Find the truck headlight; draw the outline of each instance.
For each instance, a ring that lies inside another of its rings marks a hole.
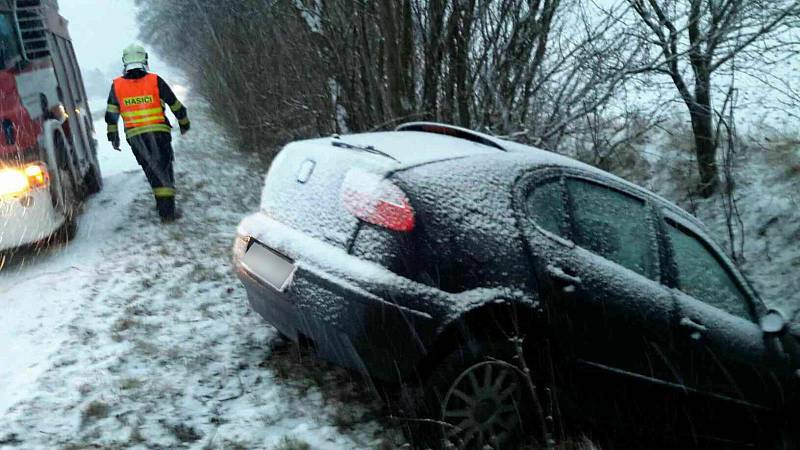
[[[49,178],[46,166],[42,163],[34,163],[21,167],[10,167],[0,168],[0,197],[12,197],[24,194],[34,189],[47,187],[49,184]]]
[[[0,169],[0,196],[12,196],[24,193],[29,190],[29,184],[28,179],[24,172],[18,169],[5,168],[7,169]]]

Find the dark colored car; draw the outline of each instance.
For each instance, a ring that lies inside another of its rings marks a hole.
[[[559,438],[566,425],[588,423],[589,429],[618,430],[618,436],[648,436],[686,448],[744,443],[766,448],[792,448],[791,433],[797,429],[800,342],[781,313],[767,308],[697,219],[662,198],[610,174],[563,156],[446,125],[412,122],[393,131],[308,140],[289,144],[275,159],[266,178],[261,211],[241,221],[233,260],[254,309],[288,338],[311,345],[321,358],[403,388],[405,412],[436,424],[418,433],[441,444],[445,438],[458,448],[508,448],[523,432],[544,439]]]

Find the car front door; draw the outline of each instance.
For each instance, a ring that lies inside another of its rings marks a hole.
[[[764,412],[780,404],[782,393],[779,380],[769,369],[770,362],[781,359],[767,344],[770,338],[765,336],[756,318],[761,311],[756,311],[757,304],[736,276],[726,258],[687,223],[669,215],[664,222],[670,247],[677,309],[674,325],[677,344],[683,357],[681,373],[686,377],[684,382],[690,390],[693,420],[701,428],[714,432],[739,434],[736,430],[752,430]]]
[[[548,177],[536,178],[526,191],[525,204],[527,219],[524,226],[533,259],[539,291],[545,297],[558,348],[571,357],[577,369],[575,376],[592,382],[592,396],[613,409],[611,420],[625,419],[658,410],[664,412],[661,404],[667,391],[677,389],[671,333],[671,320],[674,310],[674,300],[669,289],[660,284],[660,257],[653,210],[644,199],[628,192],[610,187],[583,176],[552,174]],[[610,412],[590,411],[599,402],[581,402],[586,413],[602,415]]]

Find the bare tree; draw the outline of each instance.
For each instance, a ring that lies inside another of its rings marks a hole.
[[[700,180],[699,193],[706,198],[715,192],[719,180],[717,157],[718,142],[712,104],[712,78],[715,73],[724,68],[737,56],[758,45],[763,45],[770,37],[797,26],[800,4],[797,0],[628,0],[643,27],[638,34],[639,40],[653,46],[655,56],[630,72],[653,71],[669,76],[690,113]]]
[[[142,9],[143,37],[186,68],[197,92],[205,95],[219,120],[248,148],[304,136],[389,127],[398,122],[419,119],[442,121],[508,136],[557,150],[563,142],[574,142],[586,129],[586,115],[600,115],[629,77],[630,62],[639,59],[643,45],[632,45],[619,27],[621,17],[629,7],[624,0],[617,0],[608,17],[592,13],[584,0],[387,0],[379,3],[360,0],[177,0],[167,3],[154,0],[136,0],[148,6]]]
[[[455,2],[436,0],[390,0],[377,5],[353,0],[299,0],[298,4],[303,14],[313,15],[319,26],[318,54],[327,60],[328,73],[341,91],[340,100],[347,113],[349,130],[366,130],[404,120],[421,118],[446,122],[522,139],[556,149],[564,137],[582,128],[579,124],[584,116],[598,111],[609,102],[628,77],[627,68],[643,47],[631,44],[618,28],[619,17],[626,9],[624,1],[617,1],[609,17],[593,17],[585,2],[574,0],[466,0]]]

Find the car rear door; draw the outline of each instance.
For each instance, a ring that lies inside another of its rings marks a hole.
[[[533,257],[539,291],[545,297],[558,346],[576,361],[578,379],[586,374],[595,394],[616,400],[625,399],[629,402],[615,409],[634,415],[665,410],[645,399],[662,402],[670,390],[675,390],[677,377],[675,373],[671,321],[675,302],[669,289],[661,284],[659,247],[652,208],[644,198],[581,175],[553,173],[535,178],[527,191],[525,203],[528,220],[524,226]]]
[[[757,321],[756,303],[727,260],[716,247],[694,230],[692,225],[667,214],[665,228],[670,247],[672,276],[676,289],[674,293],[678,311],[673,325],[682,357],[682,373],[686,376],[685,383],[692,390],[695,415],[699,416],[697,420],[714,424],[725,423],[725,430],[735,430],[734,420],[741,419],[750,422],[760,416],[760,412],[780,404],[782,395],[779,380],[770,370],[769,363],[781,359],[768,346],[769,338],[765,337]]]

